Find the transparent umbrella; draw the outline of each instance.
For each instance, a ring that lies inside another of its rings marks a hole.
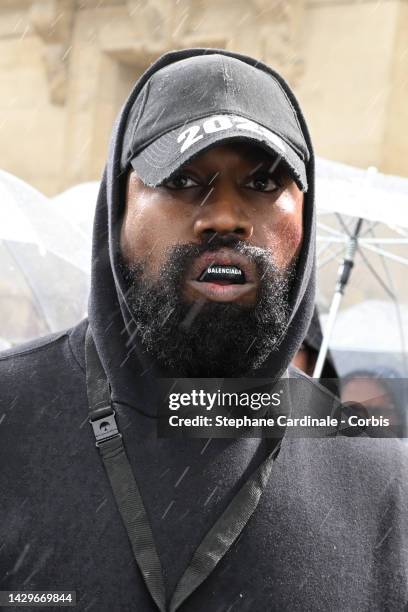
[[[0,171],[0,292],[1,298],[0,337],[4,343],[14,344],[48,332],[64,329],[80,320],[86,312],[90,263],[90,237],[73,223],[63,217],[46,197],[23,181],[4,171]]]
[[[408,325],[408,287],[405,281],[408,262],[408,179],[380,174],[373,168],[364,170],[318,158],[317,165],[316,196],[318,211],[317,255],[318,263],[318,303],[320,310],[327,313],[323,318],[324,338],[314,375],[318,376],[328,347],[336,356],[336,351],[342,351],[346,356],[343,366],[349,369],[357,364],[362,367],[361,356],[364,352],[365,366],[372,365],[381,361],[394,364],[404,377],[407,373],[406,352]],[[353,363],[353,351],[356,358]]]

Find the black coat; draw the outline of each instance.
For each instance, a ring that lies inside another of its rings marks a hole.
[[[283,440],[281,451],[273,467],[271,478],[255,512],[240,537],[204,584],[179,609],[186,612],[241,610],[254,612],[273,611],[403,611],[408,602],[407,452],[398,440],[341,438],[333,439]],[[1,520],[0,525],[0,590],[77,590],[77,610],[154,612],[155,608],[136,565],[87,418],[84,349],[85,321],[71,330],[36,341],[3,355],[0,361],[1,390],[0,463]],[[255,439],[213,440],[202,453],[206,440],[156,440],[151,418],[127,406],[116,406],[129,458],[142,493],[163,568],[166,587],[170,594],[200,541],[214,523],[241,484],[265,456],[264,441]],[[175,486],[187,466],[189,470],[179,485]]]

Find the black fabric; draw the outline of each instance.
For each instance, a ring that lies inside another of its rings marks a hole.
[[[407,470],[406,448],[399,440],[370,439],[298,440],[285,437],[265,492],[245,530],[209,578],[180,608],[181,612],[235,611],[246,612],[360,611],[364,612],[403,611],[408,603]],[[0,437],[0,589],[76,589],[79,611],[157,612],[139,573],[88,423],[84,354],[85,321],[73,329],[1,354],[0,365],[1,386]],[[239,489],[265,457],[266,447],[260,440],[156,440],[153,419],[123,405],[114,406],[121,431],[130,441],[127,448],[132,471],[136,474],[165,575],[166,590],[170,595],[196,548]],[[189,465],[189,469],[176,488],[175,485]]]
[[[139,489],[134,477],[124,447],[122,434],[118,431],[115,416],[115,412],[111,404],[109,385],[101,364],[88,326],[85,337],[86,380],[89,409],[89,419],[94,431],[96,442],[121,516],[128,535],[134,556],[149,592],[160,612],[166,612],[166,599],[161,565],[158,557],[150,524]],[[115,421],[106,427],[107,417]]]
[[[246,527],[211,574],[180,607],[181,612],[273,612],[310,610],[325,612],[404,610],[408,604],[407,461],[406,446],[394,439],[294,439],[285,435],[264,493]],[[87,319],[72,328],[0,354],[0,589],[5,590],[77,590],[77,610],[105,612],[158,611],[138,569],[88,421],[84,347]],[[126,451],[148,515],[162,569],[166,596],[168,602],[200,543],[270,451],[265,440],[243,438],[234,440],[158,439],[156,435],[156,375],[161,373],[136,343],[130,352],[128,341],[135,329],[124,296],[124,283],[118,272],[118,232],[124,205],[125,176],[120,171],[122,140],[129,109],[150,74],[176,60],[212,50],[185,50],[164,56],[141,77],[116,123],[107,167],[101,185],[95,218],[89,322],[100,359],[109,380],[117,422],[126,440]],[[304,237],[291,298],[291,319],[278,349],[259,370],[247,373],[252,377],[281,378],[307,331],[314,304],[314,258],[313,155],[307,165],[309,187],[304,206]],[[295,98],[281,78],[261,63],[256,64],[278,80],[295,110],[308,147],[312,151],[309,135]],[[256,60],[236,55],[251,66]]]
[[[129,462],[126,456],[121,436],[101,443],[100,450],[116,502],[128,534],[135,558],[152,598],[161,612],[165,612],[165,593],[161,566],[156,550],[150,525],[140,492],[133,476]]]
[[[121,169],[129,169],[129,161],[145,183],[154,187],[162,182],[190,159],[226,137],[249,138],[282,157],[302,190],[308,189],[304,163],[309,160],[309,152],[295,112],[280,83],[270,74],[235,57],[213,52],[182,59],[161,68],[152,75],[138,95],[131,110],[127,121],[121,158]],[[203,127],[211,117],[220,117],[216,123],[217,128],[224,127],[207,133]],[[193,140],[189,140],[186,132],[191,126],[195,127]],[[178,141],[183,131],[184,139]]]
[[[86,375],[90,422],[93,426],[97,446],[100,452],[114,495],[119,510],[131,544],[134,556],[152,598],[161,612],[166,611],[166,599],[162,571],[148,517],[124,447],[123,438],[114,420],[114,426],[106,427],[107,415],[113,420],[115,413],[111,405],[109,385],[96,351],[90,330],[88,325],[85,338]],[[263,462],[244,484],[200,544],[180,579],[169,603],[169,612],[176,612],[184,601],[204,582],[226,554],[244,529],[256,509],[270,477],[273,463],[280,449],[281,441],[272,439],[267,441],[271,450]]]
[[[276,444],[269,440],[269,444],[273,449],[255,472],[244,484],[232,500],[223,513],[198,547],[193,556],[189,565],[177,586],[170,607],[170,612],[175,612],[180,606],[207,578],[228,552],[242,532],[256,509],[269,481],[274,461],[280,450],[281,440]]]

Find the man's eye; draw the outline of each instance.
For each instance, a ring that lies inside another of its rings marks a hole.
[[[277,181],[271,174],[265,173],[257,173],[252,175],[250,179],[245,183],[245,187],[258,191],[265,192],[273,192],[279,189],[281,186]]]
[[[164,182],[164,186],[173,189],[186,189],[199,186],[199,183],[190,176],[186,174],[180,174],[177,174],[170,179]]]

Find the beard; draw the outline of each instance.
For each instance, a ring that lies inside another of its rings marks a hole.
[[[288,325],[290,311],[289,306],[289,296],[294,274],[294,263],[282,272],[276,265],[269,250],[251,246],[239,240],[217,236],[204,245],[191,244],[177,245],[169,252],[158,279],[152,280],[145,274],[146,262],[126,264],[120,255],[119,266],[126,288],[126,301],[136,327],[130,341],[139,341],[143,348],[168,375],[180,377],[240,377],[261,366],[272,352],[277,350]],[[189,302],[182,297],[186,274],[195,258],[206,252],[216,251],[223,247],[234,249],[253,262],[259,279],[256,303],[252,306],[204,300]]]

